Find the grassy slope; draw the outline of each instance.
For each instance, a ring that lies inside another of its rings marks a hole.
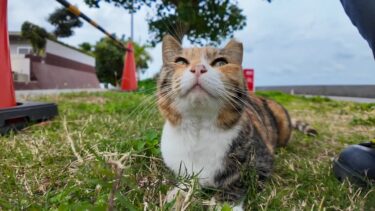
[[[87,94],[66,94],[61,96],[39,98],[40,101],[52,101],[58,103],[60,116],[46,124],[32,126],[20,133],[0,137],[0,209],[24,209],[95,210],[105,210],[108,206],[109,198],[114,199],[114,207],[119,210],[142,210],[146,206],[148,210],[162,209],[167,210],[169,205],[162,202],[166,192],[174,181],[173,176],[164,166],[160,159],[159,142],[162,120],[157,111],[153,94],[154,86],[152,82],[142,84],[141,92],[133,93],[110,92]],[[275,172],[263,191],[249,191],[249,196],[246,202],[251,210],[318,210],[326,208],[332,210],[363,210],[375,209],[375,196],[374,189],[359,189],[347,183],[340,184],[332,174],[331,161],[345,145],[366,141],[375,136],[375,104],[360,104],[331,101],[323,98],[313,98],[309,99],[272,92],[259,93],[272,98],[281,103],[289,110],[293,117],[310,122],[321,134],[317,137],[312,139],[296,132],[288,147],[277,150]],[[208,200],[210,196],[196,188],[193,194],[190,210],[202,210],[201,203]],[[112,164],[121,158],[121,165]],[[119,177],[121,181],[120,186],[115,188]]]

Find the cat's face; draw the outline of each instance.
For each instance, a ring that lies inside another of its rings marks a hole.
[[[232,110],[233,114],[242,109],[243,104],[242,99],[247,90],[244,81],[241,67],[243,50],[242,44],[234,40],[230,41],[223,49],[219,49],[210,47],[196,48],[182,48],[180,44],[171,36],[166,35],[163,40],[163,65],[158,83],[158,100],[159,108],[165,117],[174,124],[178,124],[183,117],[191,115],[204,115],[217,117],[219,122],[220,116],[229,116]]]

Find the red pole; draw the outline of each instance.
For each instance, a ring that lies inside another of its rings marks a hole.
[[[9,43],[9,37],[7,27],[7,0],[1,0],[0,3],[0,108],[12,107],[16,105],[15,94],[13,86],[13,80],[11,70],[10,56]]]

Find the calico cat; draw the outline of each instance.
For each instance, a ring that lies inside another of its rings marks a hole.
[[[222,50],[212,47],[196,48],[183,48],[171,35],[166,35],[163,39],[162,50],[163,64],[158,81],[157,101],[160,112],[166,120],[161,137],[161,151],[164,162],[175,174],[190,175],[198,175],[199,183],[202,187],[214,188],[221,191],[217,200],[235,203],[240,203],[248,188],[244,180],[243,171],[254,170],[258,176],[259,180],[263,180],[271,175],[274,157],[274,151],[277,146],[285,146],[290,138],[293,126],[287,111],[280,105],[273,101],[262,98],[248,92],[242,70],[243,44],[232,39]],[[317,132],[298,121],[295,127],[307,133],[314,134]]]

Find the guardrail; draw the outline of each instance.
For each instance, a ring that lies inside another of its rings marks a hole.
[[[375,85],[307,85],[305,86],[257,86],[256,89],[258,91],[263,91],[267,90],[280,91],[285,93],[300,94],[313,95],[336,96],[354,97],[371,98],[375,98]]]

